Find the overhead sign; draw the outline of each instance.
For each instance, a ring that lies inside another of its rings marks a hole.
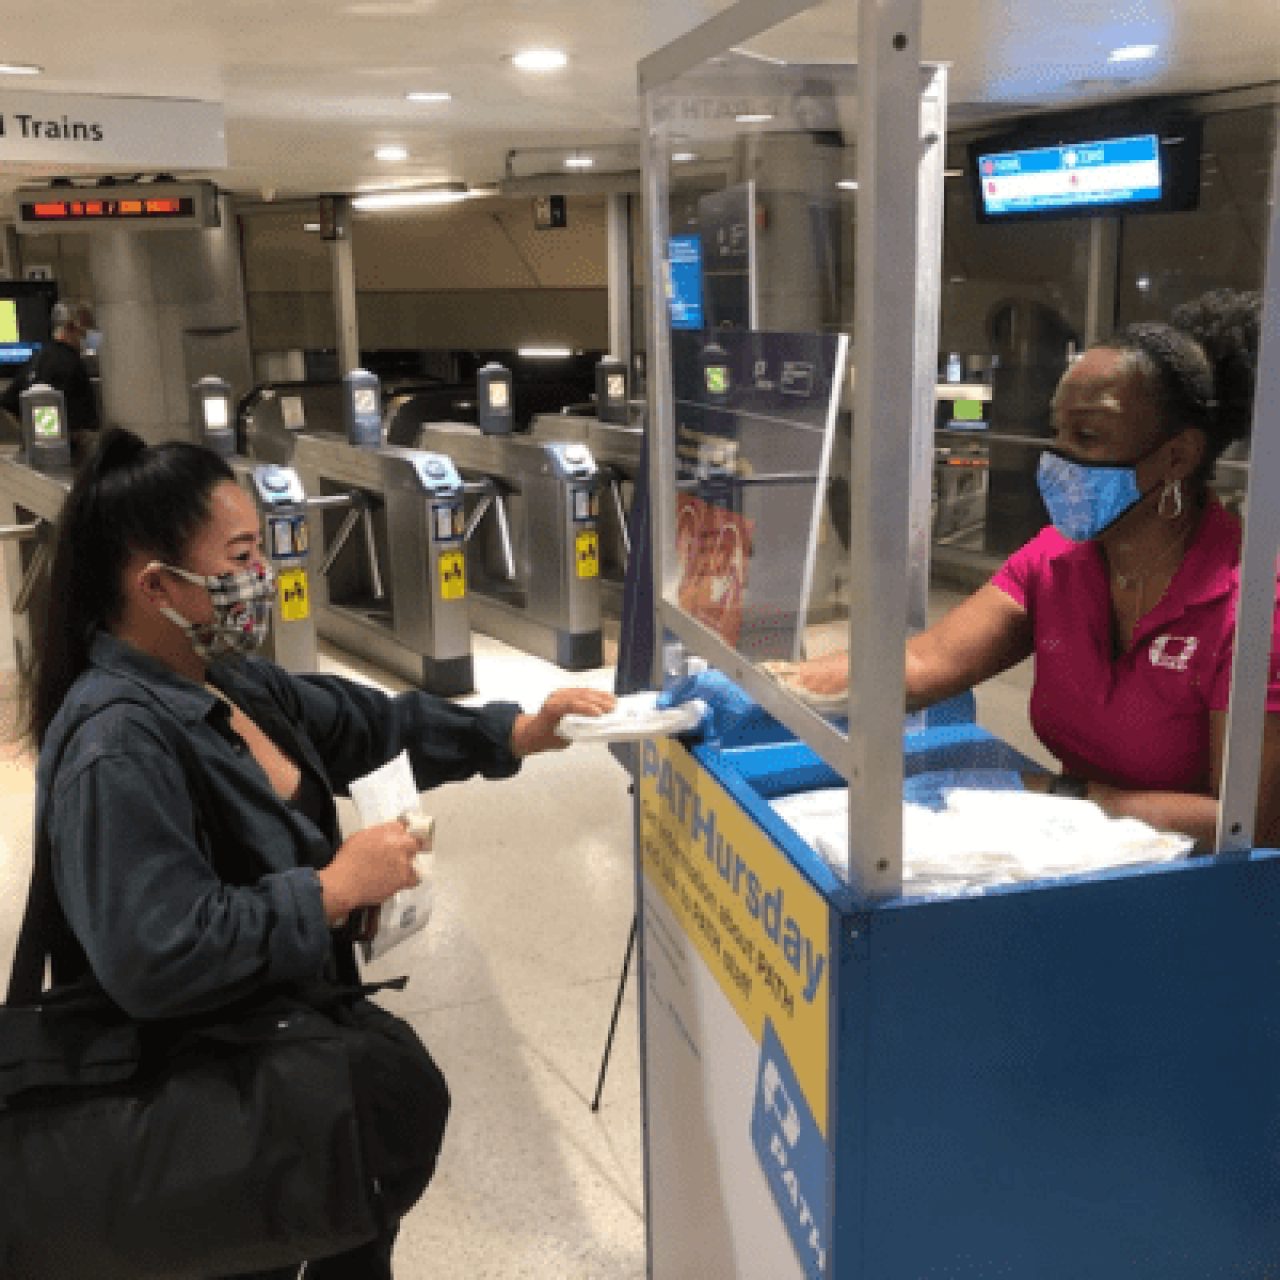
[[[0,93],[0,170],[8,164],[58,170],[103,171],[124,167],[136,170],[203,170],[227,167],[223,104],[182,99],[61,94],[7,91]]]
[[[217,192],[212,183],[202,181],[189,183],[154,183],[130,185],[94,186],[63,185],[37,188],[21,188],[16,192],[17,210],[16,228],[19,233],[52,230],[63,232],[111,228],[186,230],[219,226]]]

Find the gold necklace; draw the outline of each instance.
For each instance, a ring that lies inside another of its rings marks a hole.
[[[1123,572],[1113,564],[1108,566],[1117,586],[1124,590],[1143,587],[1148,579],[1168,566],[1172,560],[1177,566],[1185,555],[1191,540],[1192,529],[1189,525],[1180,534],[1176,542],[1166,549],[1164,553],[1151,562],[1144,564],[1141,569],[1133,572]]]

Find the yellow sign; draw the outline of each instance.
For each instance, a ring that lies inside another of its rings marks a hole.
[[[281,617],[284,622],[303,621],[309,617],[309,598],[306,571],[301,569],[288,569],[278,572],[278,585]]]
[[[466,593],[465,570],[465,557],[462,551],[447,551],[440,554],[438,558],[438,564],[441,598],[445,600],[455,600],[464,598]]]
[[[684,748],[669,739],[648,739],[642,743],[640,781],[640,833],[642,866],[649,883],[658,890],[756,1042],[761,1042],[766,1017],[771,1020],[819,1126],[826,1134],[831,986],[831,916],[825,900],[788,858]]]
[[[576,534],[575,545],[576,570],[578,578],[593,578],[599,576],[599,547],[598,536],[595,531],[584,531]]]

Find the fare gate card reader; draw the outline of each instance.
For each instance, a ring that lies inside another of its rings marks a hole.
[[[620,360],[610,356],[602,359],[596,364],[595,379],[597,417],[600,422],[625,425],[629,423],[629,392],[627,366]]]
[[[236,453],[231,384],[224,379],[210,375],[201,378],[191,386],[191,417],[197,443],[225,457]]]
[[[477,373],[477,421],[483,434],[510,434],[513,428],[512,372],[497,362],[488,362]]]
[[[70,439],[64,393],[44,383],[37,383],[19,395],[19,404],[25,453],[27,464],[35,470],[48,471],[70,468],[71,463]]]
[[[268,638],[268,656],[291,671],[314,671],[316,666],[316,634],[308,566],[310,543],[305,491],[298,473],[291,467],[274,464],[258,464],[250,472],[251,487],[261,516],[265,551],[275,573],[277,589],[276,605]]]
[[[357,368],[343,375],[343,411],[349,444],[359,447],[378,447],[382,442],[381,397],[380,381],[376,374]]]

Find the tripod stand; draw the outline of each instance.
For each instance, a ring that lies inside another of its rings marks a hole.
[[[589,1108],[594,1112],[598,1112],[602,1090],[611,1052],[617,1024],[637,935],[637,918],[633,915],[620,978],[599,1072],[595,1092]]]

